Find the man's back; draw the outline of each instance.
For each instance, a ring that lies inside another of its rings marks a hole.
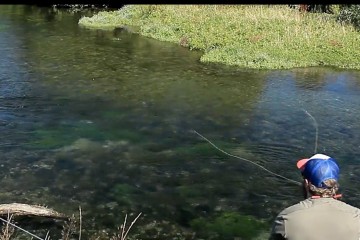
[[[271,239],[305,240],[360,240],[360,209],[356,208],[338,200],[331,198],[319,198],[313,199],[309,198],[295,205],[289,207],[282,211],[277,217],[274,223]]]

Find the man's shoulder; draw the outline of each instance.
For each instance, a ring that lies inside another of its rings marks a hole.
[[[359,214],[359,218],[360,216],[360,209],[356,207],[346,203],[342,201],[338,200],[337,203],[339,207],[340,205],[341,209],[349,211],[355,213]]]
[[[291,214],[291,213],[310,208],[312,206],[312,202],[308,199],[304,199],[306,200],[301,201],[298,203],[288,207],[282,210],[279,214],[280,215],[284,215]]]
[[[306,199],[298,203],[288,207],[281,211],[279,215],[286,215],[294,213],[300,211],[304,210],[311,209],[316,206],[319,206],[316,200],[315,201],[311,199]],[[360,219],[360,209],[350,205],[346,203],[339,200],[331,199],[329,199],[329,203],[331,203],[330,205],[326,204],[328,206],[334,206],[338,209],[342,211],[358,214]],[[325,206],[322,204],[321,204],[321,205]]]

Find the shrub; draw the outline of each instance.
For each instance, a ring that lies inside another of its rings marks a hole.
[[[359,30],[360,28],[360,5],[341,5],[339,14],[337,18],[338,20],[339,21],[343,23],[353,24],[356,29]]]

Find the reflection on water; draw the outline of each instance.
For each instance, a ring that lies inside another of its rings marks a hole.
[[[282,71],[252,71],[198,63],[201,53],[189,51],[177,45],[160,42],[123,31],[92,31],[80,28],[76,25],[80,15],[61,12],[54,14],[47,9],[25,6],[0,6],[0,17],[0,125],[2,133],[0,146],[1,158],[0,169],[1,185],[0,202],[21,202],[45,204],[68,214],[77,213],[78,205],[82,206],[85,229],[115,229],[126,213],[144,213],[132,235],[140,234],[142,239],[233,239],[234,235],[250,239],[262,231],[267,232],[270,222],[280,209],[301,199],[301,193],[295,185],[275,177],[248,163],[222,154],[190,130],[195,129],[226,151],[247,158],[291,179],[301,180],[294,166],[296,159],[313,154],[315,134],[314,122],[303,110],[310,112],[317,120],[319,127],[319,151],[335,157],[342,165],[342,184],[347,201],[357,206],[359,176],[358,157],[360,127],[357,120],[360,114],[359,72],[319,68],[298,69]],[[220,223],[226,223],[226,230],[219,230]],[[258,226],[253,231],[250,226]]]

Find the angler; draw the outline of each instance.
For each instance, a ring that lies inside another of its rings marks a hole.
[[[339,240],[360,239],[360,209],[357,208],[340,201],[341,196],[338,192],[339,186],[338,182],[339,174],[339,167],[335,159],[323,154],[316,154],[310,158],[302,159],[297,162],[297,168],[301,171],[303,178],[303,182],[304,200],[299,203],[285,209],[279,213],[274,222],[270,238],[270,240]]]

